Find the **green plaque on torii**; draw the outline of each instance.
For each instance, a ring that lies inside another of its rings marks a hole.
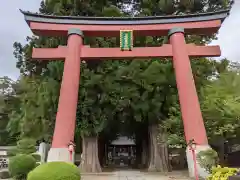
[[[123,51],[131,51],[133,47],[133,31],[131,30],[121,30],[120,33],[120,49]]]

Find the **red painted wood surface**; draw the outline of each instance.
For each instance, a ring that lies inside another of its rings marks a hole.
[[[58,107],[58,111],[57,113],[55,127],[52,144],[52,148],[67,148],[70,141],[74,141],[74,134],[75,130],[76,116],[78,97],[78,93],[80,77],[80,65],[81,47],[83,42],[81,36],[75,34],[71,34],[68,39],[68,46],[65,51],[66,59],[65,59],[63,75],[61,87],[60,92]],[[56,56],[56,52],[52,55]]]
[[[196,89],[195,84],[193,77],[192,72],[190,61],[188,54],[188,50],[186,47],[184,34],[180,32],[171,35],[170,40],[171,45],[172,43],[173,55],[173,65],[175,70],[176,80],[178,91],[182,118],[183,120],[186,143],[193,139],[196,143],[200,145],[204,145],[208,144],[206,132],[199,103]]]
[[[81,49],[81,59],[84,60],[90,60],[95,59],[99,60],[114,59],[125,59],[142,58],[171,57],[173,56],[172,49],[172,45],[168,44],[166,45],[161,46],[163,47],[145,47],[135,48],[134,47],[132,51],[121,51],[120,48],[91,48],[87,46],[83,46]],[[67,53],[67,47],[61,46],[57,48],[34,48],[33,51],[32,58],[38,60],[64,60]],[[192,44],[188,44],[187,47],[187,51],[189,56],[192,57],[217,57],[221,55],[220,47],[218,46],[196,46]]]
[[[33,48],[32,54],[32,58],[38,60],[65,60],[65,58],[67,54],[67,46],[60,46],[57,48]],[[80,45],[79,48],[81,48]]]
[[[138,25],[83,25],[61,24],[46,23],[36,22],[30,22],[30,27],[34,34],[38,35],[57,36],[66,36],[69,29],[73,28],[77,28],[84,32],[84,36],[105,36],[103,37],[117,36],[117,38],[120,34],[120,30],[133,30],[134,36],[138,35],[145,36],[162,36],[167,35],[169,30],[175,27],[180,27],[184,28],[185,32],[188,34],[212,34],[217,32],[221,26],[221,20],[210,20],[212,21],[192,22],[183,23],[161,24]]]

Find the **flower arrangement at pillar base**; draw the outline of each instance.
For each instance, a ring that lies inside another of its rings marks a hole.
[[[211,149],[204,151],[200,151],[197,156],[197,158],[201,167],[205,169],[210,175],[208,178],[207,176],[207,180],[226,180],[231,179],[230,177],[237,175],[239,172],[240,174],[240,169],[236,168],[222,167],[219,165],[217,165],[219,161],[217,152],[215,150]]]
[[[240,171],[240,169],[235,168],[221,167],[219,164],[217,167],[213,167],[212,170],[212,174],[206,179],[209,180],[226,180],[230,179],[231,176],[233,176],[237,175]]]

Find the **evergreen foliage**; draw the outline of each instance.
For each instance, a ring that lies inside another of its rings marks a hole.
[[[9,172],[11,176],[12,177],[16,180],[25,180],[27,176],[28,173],[33,170],[36,166],[36,162],[34,158],[30,155],[22,154],[20,154],[10,158],[9,163]]]
[[[27,180],[80,180],[81,178],[80,174],[80,170],[73,164],[68,163],[64,162],[51,162],[47,163],[40,165],[28,174]]]
[[[9,156],[14,156],[18,154],[31,154],[36,152],[36,141],[33,139],[29,138],[26,138],[19,140],[17,143],[16,147],[12,148],[14,149],[9,150],[8,155]]]
[[[203,168],[209,173],[211,173],[212,169],[212,168],[217,166],[219,161],[218,155],[216,151],[212,149],[207,149],[209,150],[201,151],[197,154],[197,159],[199,163],[199,165]]]
[[[9,120],[9,114],[13,111],[19,107],[19,100],[16,96],[17,90],[17,82],[12,81],[9,77],[3,76],[5,77],[0,77],[0,145],[4,146],[7,145],[11,145],[15,143],[16,142],[17,134],[12,134],[7,131],[7,127]]]

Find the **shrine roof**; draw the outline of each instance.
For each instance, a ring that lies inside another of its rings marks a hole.
[[[103,17],[69,16],[62,16],[46,15],[29,12],[20,10],[24,15],[25,19],[28,24],[31,22],[51,23],[58,24],[68,24],[95,25],[139,25],[162,24],[182,23],[193,22],[208,21],[215,20],[219,20],[224,21],[224,19],[228,16],[229,12],[229,10],[225,10],[214,12],[183,15],[179,15],[157,16],[135,17]]]

